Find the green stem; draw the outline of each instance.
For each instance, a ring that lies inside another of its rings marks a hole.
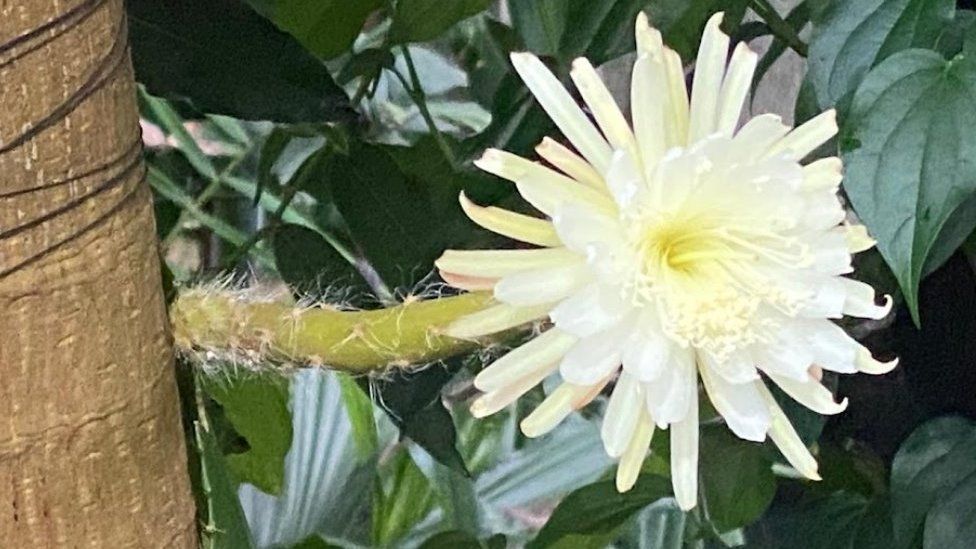
[[[171,307],[170,314],[176,346],[188,352],[199,350],[232,360],[286,362],[329,368],[358,374],[438,360],[473,350],[477,345],[475,341],[456,339],[443,334],[443,329],[458,318],[480,311],[493,304],[491,293],[482,292],[402,304],[386,309],[363,311],[344,311],[321,308],[297,308],[290,303],[249,301],[233,294],[191,290],[178,297]]]
[[[210,179],[206,187],[196,197],[194,203],[197,210],[203,211],[206,206],[209,202],[223,186],[224,180],[243,160],[245,156],[241,155],[236,157],[219,173],[214,178]],[[173,241],[178,234],[180,229],[192,215],[184,208],[180,213],[176,222],[173,227],[163,240],[164,247]]]
[[[394,68],[394,72],[417,106],[429,130],[452,169],[456,171],[458,167],[457,159],[450,145],[445,138],[442,132],[438,129],[428,106],[426,95],[423,89],[415,66],[407,46],[401,46],[401,50],[406,63],[410,79],[409,83],[399,71]]]
[[[751,5],[752,9],[761,17],[776,37],[783,41],[798,54],[805,58],[808,56],[808,45],[802,41],[797,32],[776,10],[767,0],[752,0]]]

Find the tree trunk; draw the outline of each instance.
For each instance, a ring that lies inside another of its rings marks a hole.
[[[0,0],[0,545],[7,547],[196,547],[195,520],[172,362],[172,349],[163,300],[150,192],[145,184],[133,77],[127,46],[127,28],[121,0]]]

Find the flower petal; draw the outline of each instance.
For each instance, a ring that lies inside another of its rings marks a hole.
[[[546,220],[533,217],[496,207],[483,207],[476,204],[466,197],[465,192],[460,192],[459,200],[463,210],[470,219],[480,226],[495,233],[523,242],[548,247],[560,246],[561,243],[551,222]]]
[[[609,400],[601,426],[601,437],[608,455],[615,458],[623,454],[630,442],[639,418],[646,409],[644,394],[640,383],[633,377],[623,372],[619,377]]]
[[[549,248],[545,249],[519,250],[446,250],[440,258],[435,261],[435,265],[442,271],[460,275],[488,278],[502,277],[514,273],[525,271],[576,264],[582,260],[579,255],[565,248]]]
[[[520,428],[526,437],[533,438],[541,436],[549,432],[572,412],[593,398],[595,390],[597,394],[607,382],[608,378],[596,385],[576,385],[564,383],[544,399],[542,403],[520,423]]]
[[[489,148],[475,164],[481,169],[515,183],[521,195],[536,208],[547,215],[552,216],[558,207],[565,202],[574,202],[592,206],[612,214],[615,213],[615,207],[611,199],[603,193],[543,166],[507,152]],[[610,157],[608,152],[607,166]]]
[[[643,382],[651,382],[659,378],[669,364],[672,348],[678,348],[675,344],[660,333],[641,333],[635,330],[631,337],[627,342],[622,355],[623,370]]]
[[[845,225],[845,237],[847,241],[849,250],[852,254],[865,251],[875,246],[876,241],[869,236],[867,229],[864,225],[852,225]]]
[[[553,216],[553,223],[559,239],[570,249],[580,254],[589,254],[592,244],[600,242],[613,243],[621,242],[623,238],[623,230],[618,219],[595,210],[578,204],[568,203],[560,206]]]
[[[811,321],[804,322],[804,327],[809,346],[814,355],[816,364],[822,368],[840,373],[857,373],[857,368],[855,364],[860,345],[844,332],[842,328],[827,320]]]
[[[661,375],[651,382],[643,384],[647,397],[647,404],[653,418],[661,426],[680,421],[689,413],[689,403],[696,398],[697,388],[693,350],[675,346],[669,355],[668,362]]]
[[[789,132],[789,127],[783,124],[781,116],[767,113],[754,117],[745,123],[736,133],[733,139],[734,150],[733,154],[739,158],[752,160],[759,157],[784,136]]]
[[[482,395],[476,399],[470,408],[471,414],[477,418],[487,417],[503,409],[514,402],[520,397],[540,383],[557,369],[558,361],[550,364],[535,368],[500,388]]]
[[[604,286],[598,283],[592,283],[563,301],[552,309],[549,316],[553,322],[559,329],[579,337],[590,336],[606,329],[618,323],[629,310],[625,303],[620,297],[616,288]]]
[[[828,191],[832,193],[836,193],[843,178],[843,164],[840,158],[836,157],[830,157],[817,160],[803,167],[803,171],[804,179],[802,185],[803,189],[809,191]]]
[[[687,511],[695,507],[697,501],[698,479],[699,429],[698,395],[696,390],[693,395],[685,417],[671,425],[671,467],[672,483],[676,500],[682,510]]]
[[[760,381],[755,384],[769,411],[772,419],[769,431],[769,435],[786,459],[799,473],[812,480],[821,480],[818,471],[818,464],[796,432],[789,420],[773,396],[763,383]]]
[[[783,155],[794,160],[801,160],[832,138],[837,133],[838,129],[835,110],[831,109],[817,116],[795,129],[773,146],[767,154],[768,156]]]
[[[642,54],[637,59],[632,70],[631,99],[632,121],[640,156],[644,165],[645,173],[652,169],[664,154],[667,148],[665,120],[665,110],[668,98],[667,81],[667,72],[662,56],[653,57],[649,54]]]
[[[758,63],[758,55],[750,49],[746,42],[740,42],[734,51],[721,87],[716,130],[724,135],[732,136],[741,116],[743,106],[750,91],[754,72]]]
[[[558,142],[546,136],[534,150],[545,160],[570,177],[581,183],[596,189],[605,189],[603,178],[589,163],[572,151]]]
[[[645,408],[640,407],[638,421],[632,437],[621,457],[617,470],[615,483],[618,491],[622,493],[630,490],[635,484],[648,451],[654,432],[654,424]]]
[[[445,330],[445,334],[451,337],[463,339],[470,339],[507,330],[547,316],[552,305],[547,304],[531,307],[521,307],[500,303],[461,318],[451,323]]]
[[[727,381],[710,367],[706,365],[699,370],[705,388],[714,407],[725,420],[731,430],[739,437],[748,440],[759,442],[763,441],[770,426],[770,414],[753,382],[734,384]]]
[[[495,278],[469,276],[456,274],[445,271],[439,271],[439,274],[446,284],[452,287],[469,291],[478,291],[493,290],[499,279]]]
[[[520,306],[532,306],[559,301],[569,295],[574,291],[590,282],[593,278],[592,271],[581,261],[553,267],[519,272],[505,276],[494,286],[494,295],[496,299],[502,302]]]
[[[845,398],[839,403],[835,402],[832,393],[817,380],[810,376],[802,382],[791,378],[771,373],[767,373],[771,380],[777,384],[782,390],[794,400],[811,410],[823,415],[834,415],[844,411],[847,407],[849,401]]]
[[[859,372],[875,375],[881,375],[886,374],[893,370],[900,361],[896,358],[888,362],[882,362],[875,359],[865,347],[860,346],[857,352],[856,363],[856,367]]]
[[[492,392],[503,388],[526,376],[544,369],[551,368],[553,364],[558,362],[578,339],[557,329],[551,329],[532,340],[513,350],[484,369],[474,378],[474,386],[484,392]]]
[[[862,318],[879,319],[885,318],[891,311],[893,304],[892,296],[885,296],[885,305],[875,305],[875,289],[869,285],[856,280],[845,278],[838,278],[846,292],[846,298],[844,302],[844,315]]]
[[[713,354],[699,350],[698,359],[703,365],[723,378],[729,383],[736,384],[740,384],[759,379],[759,375],[754,362],[749,353],[741,352],[734,352],[719,360]]]
[[[622,343],[628,334],[629,328],[621,326],[615,326],[593,335],[581,338],[565,355],[559,367],[560,374],[565,381],[577,385],[591,385],[615,372],[620,365],[620,354]]]
[[[556,125],[575,147],[599,173],[604,173],[609,164],[611,149],[607,143],[559,81],[537,57],[529,53],[513,53],[510,58],[516,70],[534,96]]]
[[[688,145],[693,144],[712,134],[716,129],[718,110],[719,93],[725,69],[730,38],[722,32],[720,28],[724,15],[720,12],[713,15],[706,24],[697,58],[692,88],[688,137]]]
[[[636,163],[631,154],[624,150],[616,150],[613,154],[606,178],[607,186],[619,208],[626,210],[636,202],[644,203],[642,199],[646,194],[647,187]]]
[[[585,102],[597,123],[613,149],[624,150],[636,157],[637,149],[634,136],[624,116],[612,95],[594,68],[586,58],[577,58],[572,63],[570,75]]]

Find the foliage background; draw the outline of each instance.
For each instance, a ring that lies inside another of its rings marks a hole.
[[[528,156],[543,135],[559,136],[507,63],[510,51],[532,50],[565,79],[571,59],[584,54],[596,65],[626,66],[636,12],[646,10],[669,44],[691,62],[706,18],[717,10],[726,11],[725,29],[735,39],[767,44],[756,85],[779,58],[807,59],[794,113],[798,122],[825,108],[838,108],[842,132],[820,155],[842,154],[848,170],[843,187],[854,210],[879,241],[878,249],[858,258],[859,276],[899,298],[897,313],[885,321],[845,325],[880,355],[900,355],[903,365],[887,376],[827,379],[852,404],[846,413],[827,421],[792,406],[787,410],[821,460],[822,483],[794,479],[772,448],[733,439],[722,425],[703,424],[700,507],[684,515],[670,498],[666,437],[658,437],[635,490],[617,495],[597,436],[598,404],[541,440],[526,440],[515,428],[529,406],[524,403],[486,420],[474,421],[465,410],[482,357],[470,356],[372,380],[312,370],[288,376],[241,371],[231,364],[179,369],[203,536],[208,547],[604,547],[971,547],[976,536],[976,255],[976,14],[971,3],[946,0],[808,0],[786,7],[767,0],[390,0],[129,0],[130,27],[157,219],[169,289],[227,271],[269,286],[282,283],[297,296],[370,309],[436,291],[431,262],[444,248],[507,245],[465,221],[455,199],[461,189],[478,202],[520,209],[509,185],[473,169],[471,161],[490,145]]]

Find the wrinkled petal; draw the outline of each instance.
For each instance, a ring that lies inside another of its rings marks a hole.
[[[705,366],[700,369],[701,377],[705,388],[714,407],[725,420],[731,430],[739,437],[748,440],[759,442],[764,441],[772,419],[754,382],[735,384],[729,382],[715,372],[709,367]]]
[[[550,318],[557,327],[566,332],[581,337],[586,337],[607,329],[619,322],[630,309],[620,297],[617,288],[604,286],[598,283],[593,283],[580,290],[558,304],[550,313]]]
[[[846,292],[843,311],[846,315],[860,318],[881,319],[885,317],[890,313],[894,302],[890,296],[885,296],[885,305],[875,305],[875,291],[871,286],[862,282],[845,278],[839,279]]]

